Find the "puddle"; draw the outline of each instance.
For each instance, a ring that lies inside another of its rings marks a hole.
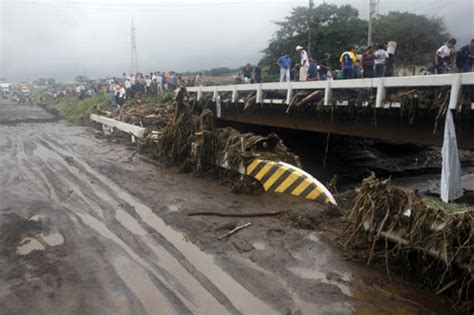
[[[169,211],[174,212],[183,210],[183,204],[185,201],[184,199],[180,198],[176,198],[175,200],[169,203],[168,207]]]
[[[263,250],[267,247],[266,246],[263,242],[254,242],[252,245],[255,249],[259,250]]]
[[[326,274],[320,271],[312,269],[296,267],[288,268],[288,270],[300,278],[314,280],[322,282],[322,283],[334,285],[338,287],[344,295],[349,296],[347,297],[352,297],[352,292],[349,285],[343,282],[350,282],[352,277],[350,273],[344,273],[343,275],[335,274],[331,277],[331,274]],[[336,279],[330,279],[334,277]]]
[[[156,314],[158,309],[162,314],[178,314],[178,313],[169,301],[167,297],[163,295],[161,291],[157,289],[147,274],[147,272],[124,257],[122,256],[114,259],[113,264],[115,269],[127,286],[135,295],[139,300],[149,314]]]
[[[53,233],[48,235],[44,235],[43,233],[38,236],[41,238],[51,247],[58,246],[64,243],[64,237],[59,233]]]
[[[273,237],[281,237],[285,235],[287,233],[284,230],[280,229],[270,229],[267,231],[267,235]]]
[[[44,250],[45,246],[39,241],[35,238],[30,237],[26,237],[21,241],[20,245],[18,245],[16,249],[16,253],[19,255],[27,255],[36,250]]]
[[[38,222],[39,221],[43,221],[46,217],[46,215],[37,214],[33,216],[28,219],[30,221],[34,221]]]

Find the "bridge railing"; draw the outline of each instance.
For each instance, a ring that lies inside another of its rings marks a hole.
[[[198,101],[202,98],[203,93],[213,93],[213,99],[215,100],[220,92],[232,92],[232,102],[237,102],[239,92],[256,92],[256,103],[265,103],[263,96],[263,91],[279,91],[286,90],[286,99],[280,102],[290,105],[291,100],[295,92],[299,90],[324,90],[324,105],[329,107],[332,95],[332,90],[337,89],[365,89],[372,88],[377,90],[375,108],[380,108],[385,105],[386,88],[424,87],[451,86],[449,109],[456,109],[460,95],[462,85],[474,85],[474,73],[464,73],[462,74],[455,74],[433,75],[401,77],[395,77],[364,79],[340,80],[315,81],[307,82],[273,83],[247,84],[191,87],[187,88],[188,92],[197,94]]]

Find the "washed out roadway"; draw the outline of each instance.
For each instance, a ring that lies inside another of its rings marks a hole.
[[[263,195],[234,195],[214,180],[198,178],[145,163],[135,158],[133,162],[126,162],[131,153],[122,145],[95,137],[91,129],[66,125],[38,108],[1,103],[0,112],[0,314],[300,314],[408,314],[446,312],[446,308],[437,304],[427,292],[417,290],[399,279],[389,284],[384,274],[340,260],[340,253],[315,233],[294,229],[274,218],[252,219],[252,226],[229,239],[217,242],[215,226],[225,221],[215,218],[189,218],[184,213],[195,210],[272,211],[293,207],[316,207],[312,204],[291,198]],[[56,243],[48,243],[48,236],[60,236]]]

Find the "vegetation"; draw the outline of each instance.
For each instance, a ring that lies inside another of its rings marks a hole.
[[[110,100],[108,95],[104,93],[101,93],[94,97],[86,98],[81,100],[74,96],[56,98],[49,97],[43,100],[41,105],[51,112],[54,112],[67,121],[74,124],[86,124],[89,120],[89,115],[94,108],[106,108],[110,105]]]
[[[241,70],[237,68],[235,69],[230,68],[226,67],[217,67],[219,68],[214,68],[210,70],[206,70],[191,72],[186,72],[182,74],[191,76],[194,75],[201,74],[201,73],[206,76],[224,76],[233,74]]]
[[[386,43],[389,41],[396,41],[398,44],[396,56],[397,62],[403,64],[426,64],[433,61],[435,50],[440,47],[442,43],[448,40],[449,35],[446,30],[443,20],[439,18],[431,18],[406,12],[391,12],[376,19],[374,23],[374,40],[378,43]]]
[[[269,75],[275,75],[278,71],[277,60],[280,55],[286,51],[290,52],[293,62],[297,62],[299,58],[294,48],[299,45],[308,47],[308,28],[311,32],[312,44],[312,51],[309,52],[314,59],[319,60],[326,53],[330,53],[332,57],[332,63],[336,67],[339,56],[348,46],[365,47],[367,43],[368,21],[361,19],[358,10],[350,5],[343,5],[339,6],[332,4],[324,3],[314,8],[302,7],[297,7],[292,10],[291,14],[282,21],[275,23],[280,27],[264,51],[262,63],[269,71]],[[379,16],[374,23],[374,42],[385,44],[389,41],[396,41],[398,45],[396,57],[397,62],[401,64],[425,64],[431,62],[435,51],[448,37],[443,20],[410,13],[391,12],[386,15]]]

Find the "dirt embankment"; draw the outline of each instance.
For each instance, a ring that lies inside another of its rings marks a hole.
[[[219,181],[177,172],[163,164],[151,165],[135,157],[132,162],[127,161],[132,152],[123,147],[98,138],[82,127],[66,127],[61,122],[0,127],[0,163],[1,234],[0,251],[0,309],[9,314],[153,314],[222,313],[347,314],[391,314],[450,313],[431,294],[395,277],[389,282],[384,272],[342,259],[342,254],[327,236],[340,228],[335,224],[325,226],[319,222],[332,221],[333,214],[318,204],[282,195],[235,195]],[[186,214],[197,211],[228,211],[244,213],[278,211],[288,211],[289,216],[257,218],[190,217]],[[251,226],[226,239],[217,240],[225,231],[217,227],[234,220],[238,226],[251,221]]]

